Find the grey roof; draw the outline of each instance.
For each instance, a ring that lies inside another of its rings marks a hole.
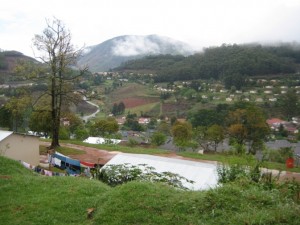
[[[11,135],[12,134],[14,133],[11,131],[6,131],[0,130],[0,142],[6,138],[7,137]]]
[[[218,179],[217,174],[217,165],[215,164],[199,162],[187,160],[178,159],[142,154],[132,154],[120,153],[113,157],[104,167],[107,165],[122,164],[127,163],[133,165],[146,164],[155,168],[156,172],[170,172],[178,174],[190,180],[192,180],[196,183],[191,184],[186,182],[182,184],[187,188],[191,190],[202,190],[216,187]]]

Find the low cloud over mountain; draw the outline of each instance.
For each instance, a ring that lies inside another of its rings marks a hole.
[[[120,65],[124,62],[132,59],[136,59],[148,55],[170,54],[175,55],[189,55],[193,53],[192,49],[186,44],[182,42],[166,37],[155,35],[140,36],[136,35],[127,35],[125,36],[120,36],[106,41],[98,45],[88,47],[86,52],[83,56],[79,61],[79,65],[88,65],[90,70],[94,72],[107,71]]]

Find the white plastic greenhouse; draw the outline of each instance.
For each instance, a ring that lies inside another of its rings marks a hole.
[[[188,182],[183,182],[183,185],[187,188],[191,190],[203,190],[216,187],[217,185],[217,165],[212,163],[206,163],[187,160],[178,159],[142,154],[134,154],[120,153],[113,157],[104,167],[108,165],[125,164],[137,165],[141,164],[145,164],[149,166],[154,167],[156,172],[170,172],[178,174],[186,178],[195,182],[192,184]]]

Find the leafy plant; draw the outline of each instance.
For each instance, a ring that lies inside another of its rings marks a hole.
[[[183,184],[183,182],[193,183],[193,181],[187,179],[177,174],[170,172],[164,172],[160,173],[156,172],[154,167],[149,166],[146,164],[131,165],[131,164],[126,163],[124,164],[108,165],[100,170],[99,179],[103,182],[108,184],[111,186],[115,186],[131,181],[135,180],[140,181],[157,182],[161,182],[180,189],[187,189]]]
[[[246,177],[247,175],[246,169],[244,165],[241,165],[237,164],[231,165],[219,164],[217,168],[218,179],[219,183],[226,183],[234,181],[242,177]]]
[[[137,145],[138,145],[138,141],[132,138],[129,138],[128,141],[128,146],[133,147]]]
[[[272,150],[268,149],[264,151],[264,158],[267,160],[272,162],[285,163],[285,161],[289,158],[294,156],[294,151],[292,147],[283,147],[278,150]]]
[[[157,146],[163,145],[166,141],[167,138],[166,135],[160,132],[155,132],[151,137],[151,143]]]

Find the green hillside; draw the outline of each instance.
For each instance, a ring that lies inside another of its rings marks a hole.
[[[13,81],[19,79],[14,76],[14,70],[17,64],[21,62],[25,62],[38,63],[36,60],[17,51],[0,51],[0,84],[6,83],[10,81]]]
[[[300,61],[300,53],[299,46],[288,45],[276,46],[246,45],[225,45],[225,44],[219,47],[213,47],[207,48],[201,53],[195,54],[187,57],[167,55],[149,56],[142,59],[129,61],[114,70],[119,71],[132,71],[136,72],[148,70],[157,75],[154,79],[157,82],[198,79],[236,79],[236,77],[256,76],[267,75],[295,73],[297,70],[297,65]]]
[[[299,224],[299,217],[300,209],[299,202],[292,198],[287,188],[276,188],[269,190],[261,186],[242,181],[226,185],[215,190],[203,191],[180,191],[161,184],[131,182],[114,188],[110,188],[99,181],[72,177],[47,177],[36,174],[24,168],[16,161],[0,157],[0,218],[1,224],[119,224],[249,224]],[[87,218],[87,211],[90,207],[95,209],[92,218]]]

